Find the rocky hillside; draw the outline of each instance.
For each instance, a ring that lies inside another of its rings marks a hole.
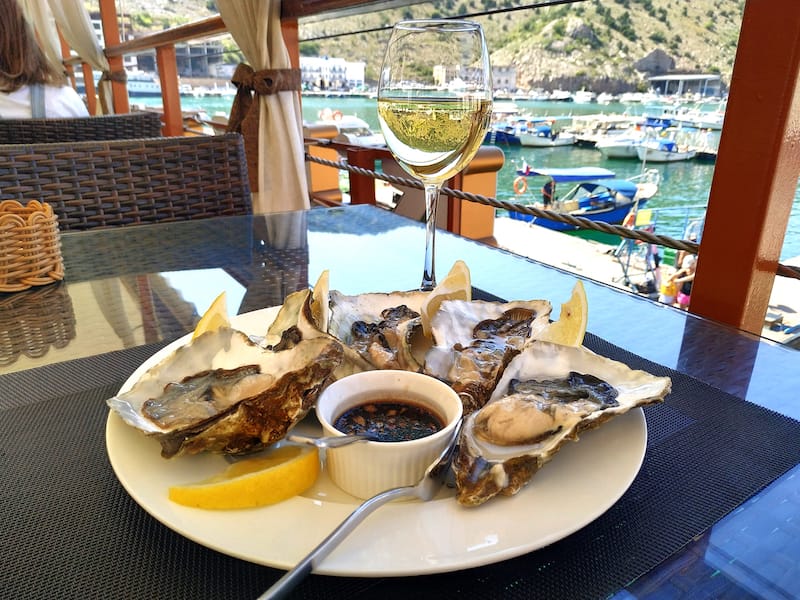
[[[646,75],[667,71],[720,73],[724,82],[729,83],[745,0],[588,0],[537,9],[514,10],[520,3],[509,0],[439,0],[380,12],[301,24],[302,54],[325,55],[367,61],[367,80],[374,81],[388,34],[386,28],[399,19],[438,16],[464,15],[482,22],[490,45],[493,64],[516,66],[518,87],[529,90],[538,87],[617,92],[644,88]],[[131,14],[132,27],[162,29],[166,25],[198,19],[216,13],[214,0],[119,0],[118,7]],[[492,10],[504,11],[490,15],[476,16]]]

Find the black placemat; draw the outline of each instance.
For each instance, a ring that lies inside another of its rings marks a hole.
[[[0,377],[0,552],[4,558],[0,586],[4,596],[15,598],[254,598],[280,576],[280,571],[227,557],[187,540],[154,520],[132,501],[115,478],[106,456],[104,435],[107,412],[104,401],[153,348],[127,351]],[[626,352],[590,335],[586,345],[598,352],[659,375],[673,377],[673,392],[664,404],[645,409],[649,438],[644,465],[629,491],[606,514],[573,535],[539,551],[493,565],[441,575],[372,579],[311,576],[297,589],[296,598],[479,598],[484,599],[603,598],[657,565],[736,506],[800,461],[799,423]],[[536,518],[536,507],[531,507],[530,518]]]

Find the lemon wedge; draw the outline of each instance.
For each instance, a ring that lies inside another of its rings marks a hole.
[[[329,270],[324,270],[320,275],[313,289],[311,308],[312,316],[318,328],[323,332],[327,332],[329,323],[329,311],[328,307],[329,297]]]
[[[277,503],[300,494],[312,486],[319,475],[319,457],[317,448],[308,446],[282,446],[271,451],[267,454],[241,460],[229,466],[226,471],[206,481],[188,485],[169,487],[169,498],[174,502],[186,506],[208,509],[233,509],[255,507]]]
[[[561,305],[561,311],[558,320],[548,325],[538,339],[568,346],[579,346],[583,343],[588,321],[588,303],[582,280],[577,280],[569,300]]]
[[[443,301],[453,299],[471,301],[472,297],[471,279],[469,270],[465,262],[458,259],[453,265],[447,275],[430,293],[422,305],[420,314],[423,333],[426,337],[431,338],[431,321]]]
[[[202,334],[209,331],[214,331],[222,327],[229,327],[230,323],[227,312],[226,294],[224,290],[215,299],[200,319],[192,335],[192,339],[196,338]]]

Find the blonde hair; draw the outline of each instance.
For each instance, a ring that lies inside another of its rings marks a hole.
[[[47,59],[37,40],[32,28],[24,16],[17,0],[0,0],[0,21],[3,25],[3,34],[0,38],[0,91],[8,93],[15,91],[26,85],[39,84],[64,85],[67,81],[64,73],[56,69]]]

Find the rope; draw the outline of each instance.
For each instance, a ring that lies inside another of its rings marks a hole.
[[[445,195],[510,211],[514,211],[572,225],[584,229],[589,229],[674,249],[697,254],[700,247],[698,243],[687,240],[678,240],[671,237],[643,230],[631,229],[617,225],[594,221],[585,218],[538,208],[534,206],[517,204],[485,196],[444,187],[440,190]],[[424,189],[423,184],[417,180],[404,178],[378,172],[351,165],[345,162],[328,160],[305,153],[305,157],[308,161],[385,181],[394,184],[420,189]],[[800,279],[800,268],[778,263],[776,270],[776,275]]]

